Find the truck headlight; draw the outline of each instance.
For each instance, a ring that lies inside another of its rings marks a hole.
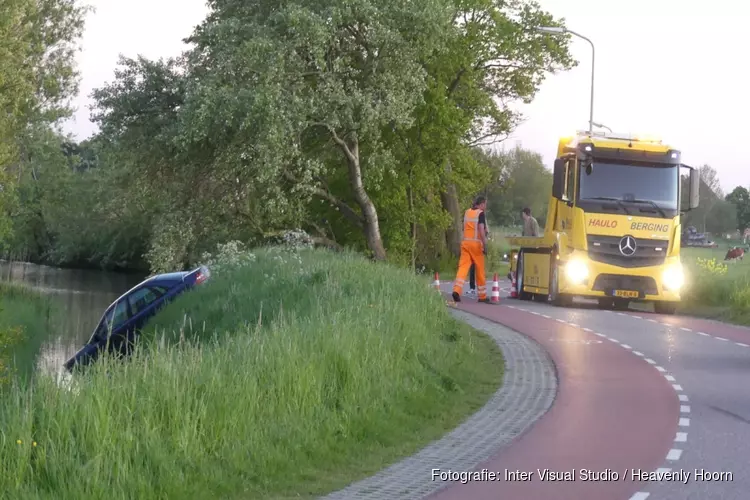
[[[662,278],[664,287],[671,290],[679,290],[683,286],[684,282],[684,276],[683,269],[681,264],[675,264],[664,270]]]
[[[588,268],[585,262],[576,259],[568,262],[565,267],[566,276],[570,282],[575,284],[579,284],[585,280],[588,276]]]

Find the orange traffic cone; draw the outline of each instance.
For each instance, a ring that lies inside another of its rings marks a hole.
[[[513,272],[511,278],[511,284],[510,297],[513,298],[517,298],[518,296],[517,283],[516,278],[516,274],[517,273]]]
[[[491,302],[494,303],[500,303],[500,299],[498,277],[497,273],[495,273],[493,279],[491,294]]]
[[[433,286],[439,293],[440,291],[440,283],[439,276],[438,272],[435,272]]]

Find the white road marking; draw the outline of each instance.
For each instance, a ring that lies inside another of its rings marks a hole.
[[[692,332],[692,329],[684,327],[679,328],[684,331],[691,332]]]
[[[679,458],[681,457],[682,451],[681,449],[671,449],[668,453],[666,457],[667,460],[675,461],[680,459]]]
[[[604,334],[599,332],[593,332],[590,328],[582,327],[575,323],[570,323],[558,318],[554,318],[557,322],[569,325],[576,328],[581,328],[586,331],[609,340],[629,350],[633,350],[631,346],[623,343],[613,338],[608,337]],[[666,460],[673,461],[679,460],[682,454],[683,450],[674,448],[667,453]],[[651,494],[647,492],[637,492],[631,496],[630,500],[646,500]],[[686,432],[676,432],[674,442],[687,442],[687,436]],[[690,423],[690,418],[680,417],[678,424],[681,427],[689,427]],[[653,359],[645,358],[648,363],[655,366],[658,371],[662,373],[666,373],[666,369],[657,365]],[[685,414],[690,413],[690,405],[680,405],[680,413]],[[520,309],[536,315],[540,315],[551,320],[550,316],[533,311],[529,311],[525,309]],[[689,397],[683,394],[678,394],[678,397],[681,402],[687,402]],[[671,468],[660,468],[655,472],[660,473],[666,473],[671,472]],[[678,392],[684,390],[679,384],[673,383],[673,389]],[[670,382],[676,382],[675,378],[671,375],[664,375],[665,379]],[[630,351],[634,354],[641,357],[645,357],[644,354],[638,351]],[[682,326],[680,329],[689,332],[693,330]],[[738,345],[746,347],[750,347],[748,344],[736,343]],[[719,340],[727,341],[727,339],[720,337],[715,337]],[[708,334],[701,332],[696,333],[705,336],[709,336]],[[673,326],[666,323],[661,323],[665,326]],[[654,320],[650,319],[647,321],[658,323]],[[638,319],[643,319],[638,316],[632,316]],[[627,315],[623,313],[616,313],[622,315]]]
[[[715,337],[715,339],[722,341],[727,341],[728,339],[721,337]]]
[[[638,319],[642,319],[642,317],[640,316],[634,315],[631,317]]]
[[[646,500],[650,495],[650,493],[646,492],[636,492],[631,496],[629,500]]]
[[[697,332],[698,335],[706,336],[710,336],[706,333],[702,332]]]
[[[748,344],[737,342],[736,345],[743,347],[750,347]]]

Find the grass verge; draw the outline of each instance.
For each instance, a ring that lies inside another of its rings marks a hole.
[[[682,302],[678,308],[681,314],[710,318],[737,324],[750,325],[750,258],[739,261],[726,263],[723,259],[729,246],[723,245],[719,248],[685,248],[681,249],[682,261],[686,268],[687,280]]]
[[[254,254],[237,253],[220,258],[213,279],[166,307],[144,334],[143,349],[125,364],[105,359],[77,381],[74,391],[61,390],[51,380],[40,378],[32,391],[17,387],[0,411],[0,490],[14,498],[160,499],[165,498],[310,498],[337,489],[377,471],[445,434],[483,405],[498,386],[504,366],[493,340],[452,319],[440,298],[417,277],[400,269],[371,263],[352,255],[335,255],[318,251],[284,252],[265,249]]]

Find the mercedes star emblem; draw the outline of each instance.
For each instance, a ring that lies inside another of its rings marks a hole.
[[[631,256],[635,253],[636,249],[636,241],[632,236],[626,235],[620,240],[619,245],[619,249],[622,255],[627,256]]]

